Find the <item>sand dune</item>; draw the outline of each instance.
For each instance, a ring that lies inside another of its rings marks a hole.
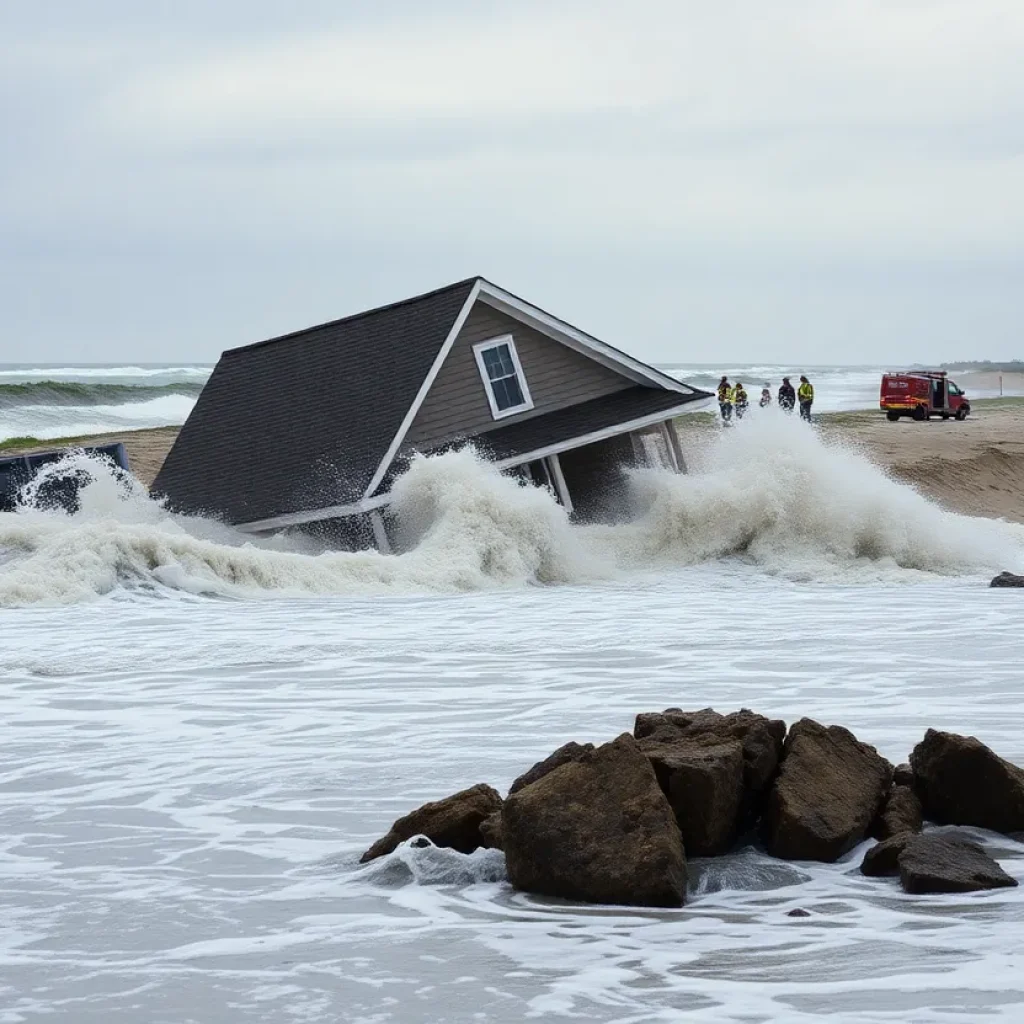
[[[906,419],[892,424],[877,414],[858,414],[824,426],[826,433],[846,443],[854,443],[877,464],[887,468],[894,477],[909,484],[946,507],[965,514],[1024,522],[1024,403],[1009,401],[977,404],[970,418],[964,422],[935,420],[921,423]]]

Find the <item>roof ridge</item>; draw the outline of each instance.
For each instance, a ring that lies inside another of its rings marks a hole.
[[[472,285],[483,278],[477,275],[410,297],[332,320],[306,327],[262,340],[227,349],[222,352],[222,357],[291,339],[323,328],[336,326],[383,313],[397,308],[433,298],[448,292]]]

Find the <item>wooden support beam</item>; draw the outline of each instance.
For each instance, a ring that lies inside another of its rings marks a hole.
[[[570,515],[573,511],[573,503],[563,473],[558,454],[546,456],[548,471],[558,497],[561,503]]]
[[[664,420],[660,425],[670,453],[674,463],[676,472],[686,474],[688,470],[679,440],[674,420]]]
[[[383,515],[380,509],[374,509],[369,513],[369,517],[376,545],[379,552],[383,554],[391,554],[392,550],[387,533]]]

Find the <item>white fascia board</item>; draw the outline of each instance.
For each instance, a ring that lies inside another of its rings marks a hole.
[[[366,513],[383,507],[389,503],[390,495],[382,495],[377,497],[343,505],[336,505],[286,514],[257,521],[235,525],[234,529],[244,532],[258,532],[271,531],[332,518],[341,518]]]
[[[472,288],[452,327],[421,385],[413,402],[405,416],[364,493],[364,500],[370,499],[386,474],[435,380],[443,364],[463,327],[480,292],[482,282],[478,279]]]
[[[515,456],[509,457],[494,463],[500,469],[509,468],[604,440],[665,421],[695,410],[690,409],[690,405],[706,405],[706,402],[695,401],[630,421],[621,422],[609,427]]]
[[[665,389],[691,395],[695,389],[612,347],[558,319],[483,279],[480,283],[479,296],[481,300],[518,320],[536,328],[546,335],[594,359],[604,365],[639,383],[654,384]]]

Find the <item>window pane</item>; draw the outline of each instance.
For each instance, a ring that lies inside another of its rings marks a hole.
[[[502,376],[500,355],[497,348],[490,348],[482,350],[482,357],[489,379],[494,380]]]
[[[514,374],[515,370],[508,344],[502,344],[482,351],[482,357],[489,379],[494,380]]]
[[[497,345],[493,348],[485,348],[481,354],[483,355],[483,365],[486,369],[488,377],[494,381],[498,380],[499,377],[507,377],[508,373],[504,365],[505,360],[502,357],[503,352],[508,352],[508,345]]]
[[[500,376],[510,376],[515,374],[515,368],[511,356],[510,350],[508,344],[503,344],[497,348],[502,372]]]
[[[524,404],[523,394],[517,378],[513,375],[491,383],[497,409],[501,411]]]

